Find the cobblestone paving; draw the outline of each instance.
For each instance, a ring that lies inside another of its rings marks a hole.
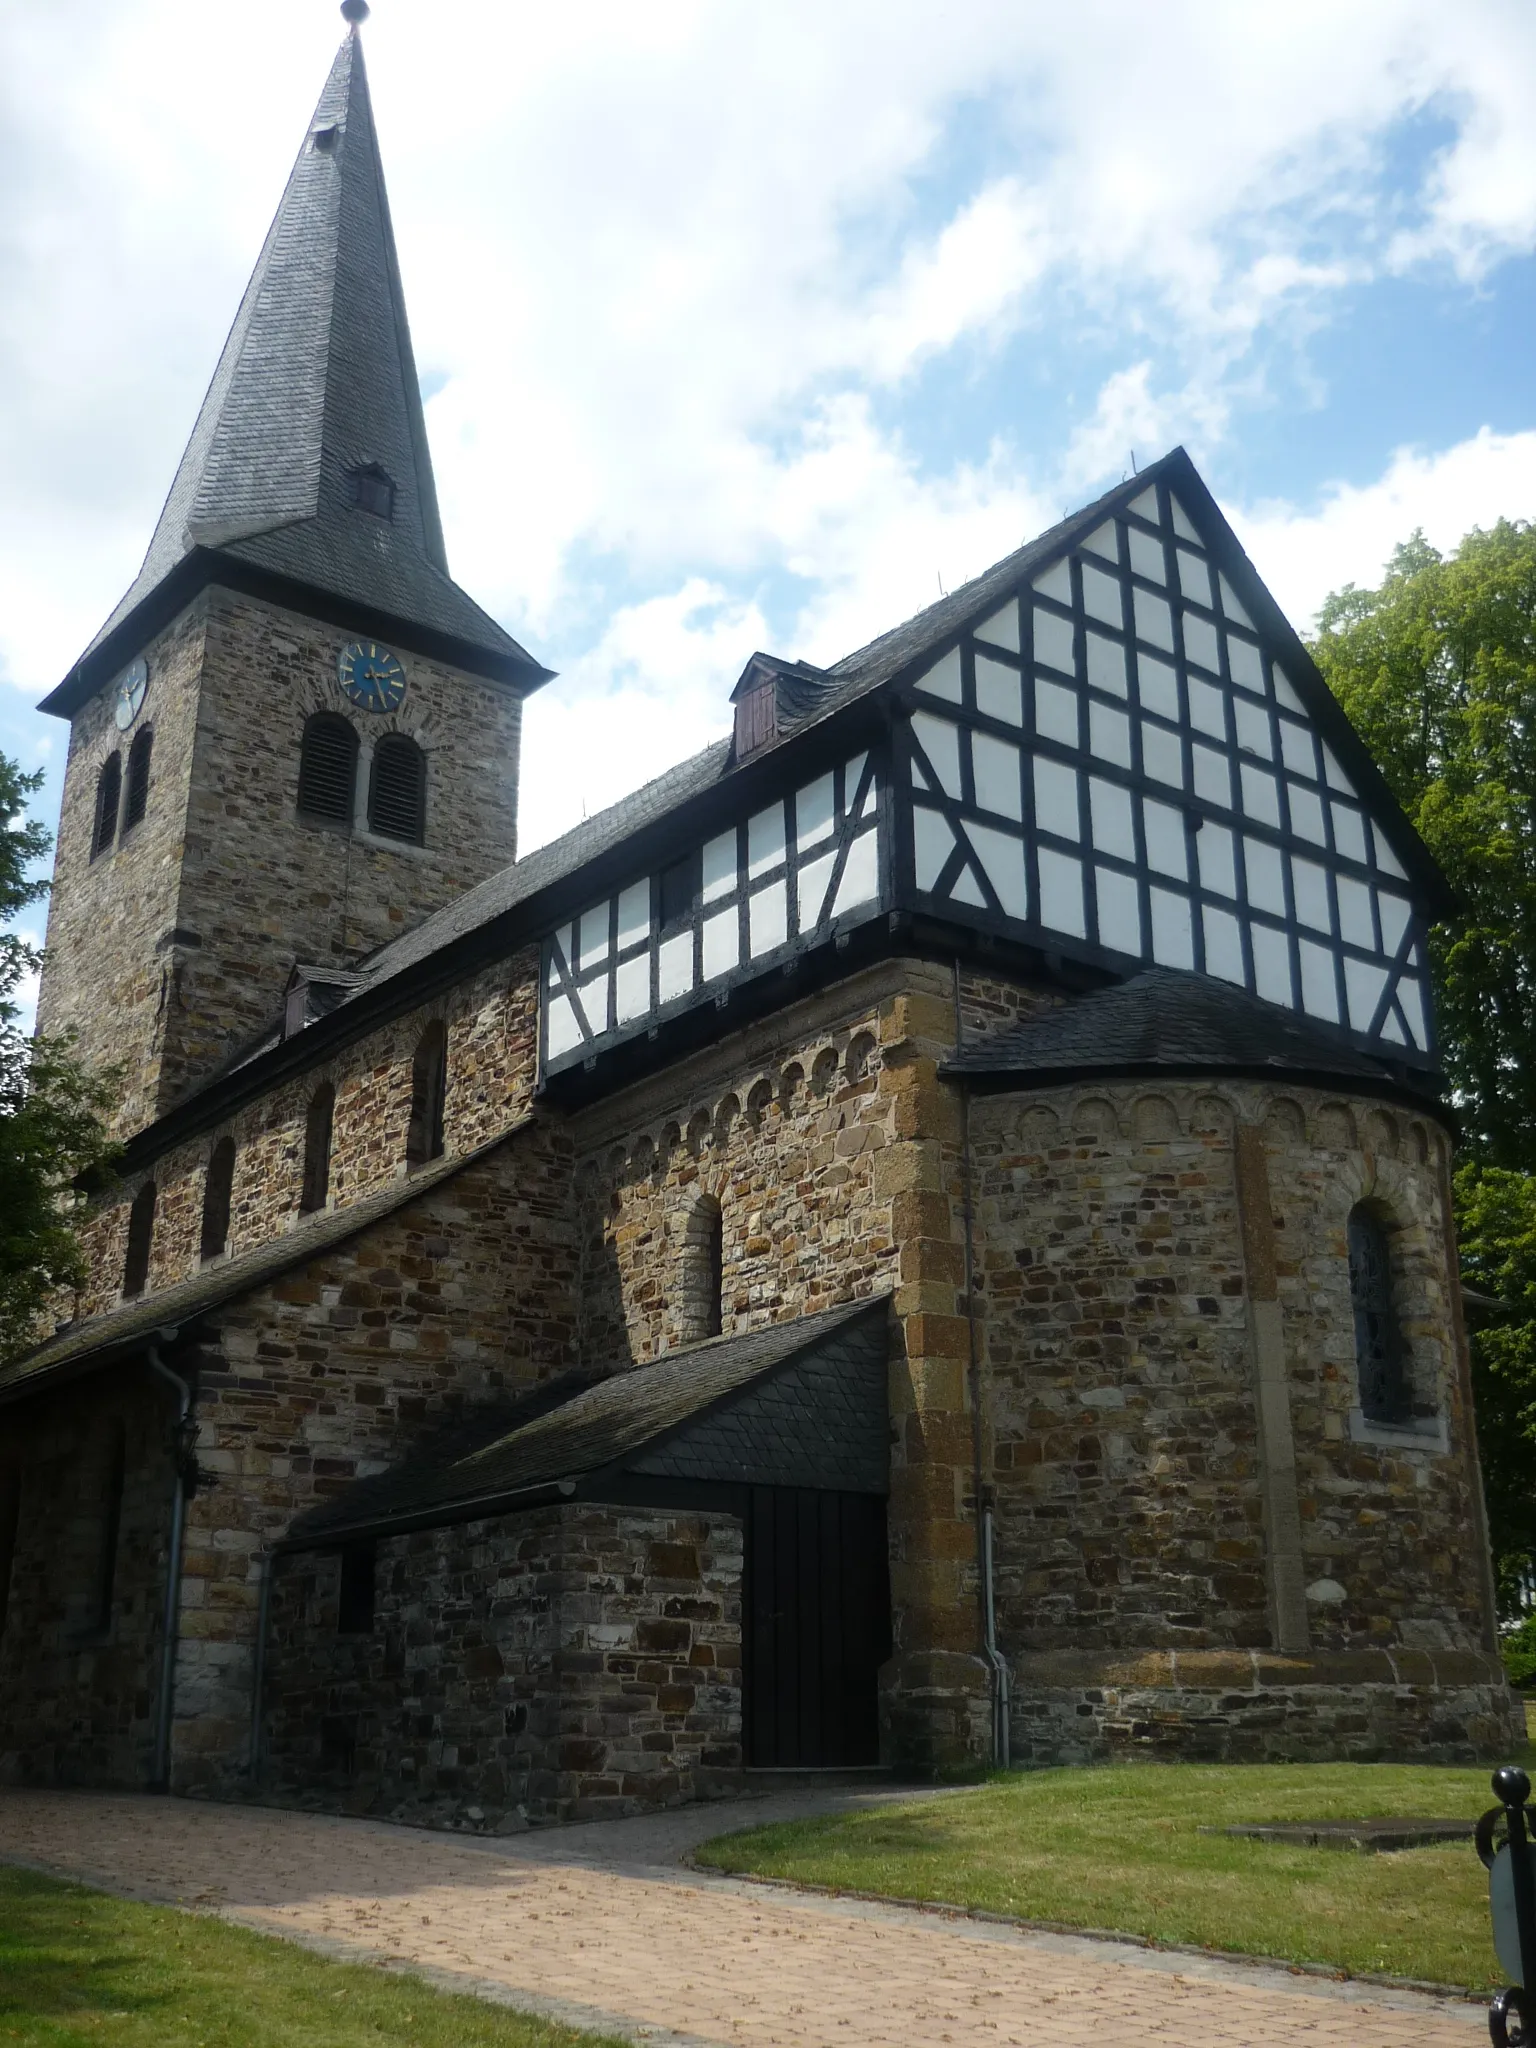
[[[829,1900],[684,1873],[671,1860],[686,1841],[749,1820],[743,1809],[714,1810],[680,1831],[675,1820],[565,1829],[495,1844],[364,1821],[121,1795],[0,1792],[0,1858],[94,1882],[129,1896],[180,1903],[351,1958],[416,1969],[443,1983],[665,2048],[877,2048],[951,2042],[958,2048],[1100,2048],[1107,2042],[1147,2040],[1244,2048],[1469,2048],[1485,2030],[1481,2008],[1399,1993],[892,1908]]]

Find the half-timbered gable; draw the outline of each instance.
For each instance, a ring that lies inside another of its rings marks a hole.
[[[1425,922],[1444,898],[1421,846],[1186,459],[1178,452],[1094,509],[1092,523],[1041,551],[1007,591],[989,590],[985,607],[908,679],[897,847],[898,891],[970,928],[1002,931],[1118,975],[1148,963],[1214,976],[1422,1069],[1432,1065],[1434,1042],[1425,950]]]

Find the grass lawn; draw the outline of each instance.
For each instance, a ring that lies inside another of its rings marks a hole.
[[[1384,1816],[1474,1817],[1494,1803],[1487,1769],[1383,1765],[1204,1766],[1149,1763],[999,1774],[978,1787],[931,1801],[761,1828],[719,1837],[697,1851],[698,1861],[727,1872],[782,1878],[893,1897],[959,1904],[1016,1916],[1363,1972],[1399,1975],[1486,1991],[1500,1983],[1489,1931],[1486,1876],[1470,1842],[1385,1853],[1293,1847],[1201,1834],[1201,1828],[1243,1822]]]
[[[365,1966],[337,1964],[286,1942],[171,1909],[138,1904],[0,1866],[0,2043],[125,2048],[394,2048],[621,2048],[612,2038],[581,2034],[467,1997],[442,1994],[417,1980]]]

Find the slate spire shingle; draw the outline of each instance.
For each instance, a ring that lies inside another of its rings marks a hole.
[[[139,614],[151,628],[156,598],[189,583],[194,564],[218,581],[220,564],[283,579],[487,657],[488,670],[531,687],[548,674],[450,578],[360,37],[353,25],[340,46],[203,403],[139,574],[72,674],[43,707],[67,713],[100,681],[98,653],[131,654],[122,630]],[[357,505],[354,477],[376,467],[393,485],[392,517],[381,518]]]

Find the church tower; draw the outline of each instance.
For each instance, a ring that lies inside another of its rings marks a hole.
[[[367,6],[346,0],[348,26],[135,582],[44,708],[72,723],[38,1027],[76,1032],[85,1058],[123,1070],[118,1132],[140,1128],[277,1022],[296,967],[337,974],[515,857],[520,704],[549,674],[450,579],[358,27]]]

